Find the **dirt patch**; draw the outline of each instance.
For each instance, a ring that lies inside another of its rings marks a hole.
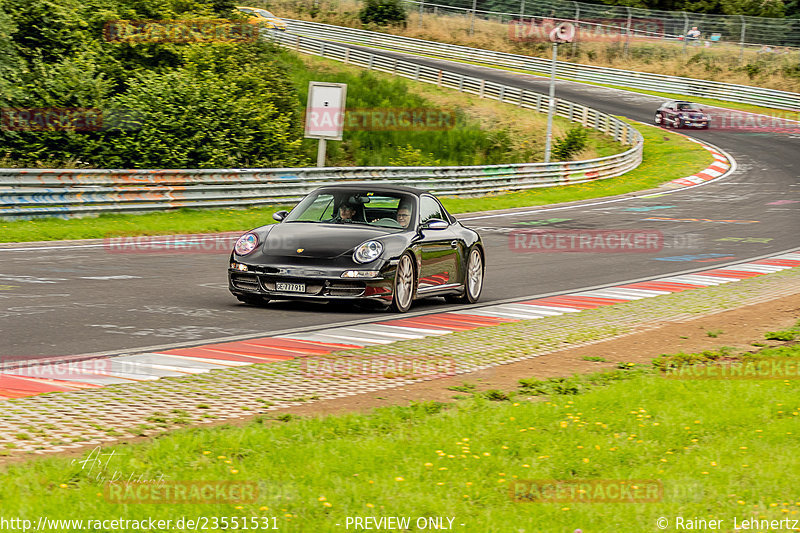
[[[646,363],[662,354],[690,353],[727,347],[742,351],[758,350],[752,343],[762,343],[768,346],[779,346],[784,342],[764,340],[764,332],[788,329],[800,320],[800,293],[770,301],[677,323],[666,323],[656,328],[585,346],[565,349],[528,360],[499,366],[477,372],[409,385],[399,388],[380,391],[284,409],[278,412],[300,415],[328,415],[351,412],[363,412],[376,407],[394,405],[407,405],[409,401],[451,401],[460,393],[447,388],[468,383],[476,384],[477,390],[497,389],[506,391],[516,389],[519,379],[559,377],[612,369],[620,362]],[[604,357],[606,362],[585,361],[583,357]]]

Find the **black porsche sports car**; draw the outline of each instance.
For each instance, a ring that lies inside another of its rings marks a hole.
[[[272,215],[279,223],[259,227],[241,236],[233,248],[228,271],[229,289],[242,303],[259,304],[274,299],[368,300],[382,302],[398,312],[407,312],[415,299],[432,296],[443,296],[450,301],[474,303],[482,292],[485,263],[484,249],[479,234],[461,225],[434,196],[422,190],[406,187],[365,184],[323,186],[310,193],[290,212],[280,211]]]
[[[654,118],[655,125],[670,126],[674,128],[689,127],[708,129],[710,120],[708,115],[701,107],[694,103],[686,101],[668,101],[661,105],[656,112]]]

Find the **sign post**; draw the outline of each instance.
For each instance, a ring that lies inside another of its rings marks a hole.
[[[317,167],[325,166],[326,144],[327,140],[342,140],[347,84],[310,81],[305,121],[305,138],[314,138],[319,139],[319,144],[317,158]]]
[[[575,37],[575,26],[567,22],[561,23],[552,30],[549,37],[553,44],[553,52],[551,66],[551,72],[549,90],[549,99],[545,145],[544,162],[549,164],[551,156],[552,132],[553,117],[556,109],[555,88],[555,82],[557,59],[557,53],[558,45],[562,43],[572,42]]]

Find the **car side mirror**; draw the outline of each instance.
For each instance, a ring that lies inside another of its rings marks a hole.
[[[421,229],[439,230],[443,230],[449,227],[448,223],[442,220],[438,219],[432,219],[427,221],[422,225]]]
[[[282,222],[288,214],[288,211],[282,210],[281,211],[275,212],[273,215],[273,219],[279,222]]]

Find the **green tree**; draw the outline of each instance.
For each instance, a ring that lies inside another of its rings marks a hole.
[[[365,5],[359,13],[359,18],[363,24],[367,24],[372,23],[380,25],[405,24],[407,17],[405,10],[399,0],[367,0]]]

